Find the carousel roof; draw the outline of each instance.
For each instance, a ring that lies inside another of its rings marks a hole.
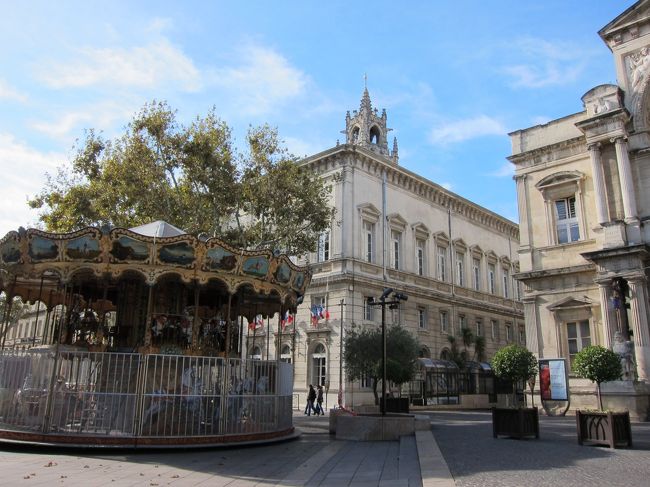
[[[153,222],[131,228],[128,230],[138,234],[151,237],[171,237],[188,234],[187,232],[178,228],[171,224],[162,220],[158,220]]]
[[[12,231],[0,240],[0,291],[7,291],[31,302],[37,297],[53,305],[63,302],[62,284],[71,283],[75,286],[94,287],[95,301],[106,283],[115,282],[123,276],[138,276],[151,287],[169,276],[174,276],[188,285],[211,286],[216,282],[232,295],[243,285],[252,288],[256,297],[258,309],[252,304],[248,314],[271,313],[282,303],[290,308],[296,306],[299,297],[303,295],[311,279],[309,268],[296,266],[287,255],[274,255],[270,249],[248,250],[234,247],[214,237],[204,241],[162,220],[130,229],[114,228],[110,230],[88,227],[72,233],[50,233],[35,229]]]

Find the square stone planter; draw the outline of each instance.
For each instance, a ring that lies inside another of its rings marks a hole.
[[[580,445],[586,444],[591,445],[603,445],[611,448],[626,447],[632,447],[632,439],[629,412],[604,412],[592,411],[588,412],[576,410],[576,422],[578,441]]]
[[[519,408],[515,409],[509,408],[492,408],[493,437],[496,438],[502,436],[519,439],[530,437],[539,438],[539,417],[537,408]]]

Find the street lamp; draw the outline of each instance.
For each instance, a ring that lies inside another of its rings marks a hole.
[[[386,411],[386,361],[387,353],[386,338],[385,307],[388,305],[390,309],[397,309],[401,301],[405,301],[409,298],[405,294],[394,292],[393,288],[385,288],[382,294],[377,302],[373,297],[369,297],[367,304],[371,306],[381,306],[382,336],[382,394],[380,403],[381,415],[385,417]],[[392,299],[387,302],[387,298],[392,294]]]

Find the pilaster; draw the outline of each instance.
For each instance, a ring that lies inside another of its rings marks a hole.
[[[602,225],[609,221],[605,197],[605,189],[602,168],[600,147],[599,143],[589,144],[588,148],[592,167],[592,175],[594,183],[595,197],[598,224]]]
[[[614,335],[617,330],[617,322],[615,312],[611,303],[612,294],[611,285],[611,280],[597,282],[599,288],[602,322],[602,326],[603,346],[607,348],[611,348],[614,341]]]
[[[635,358],[637,366],[637,372],[639,379],[647,381],[650,377],[650,335],[648,315],[648,299],[647,278],[640,276],[638,277],[632,277],[627,279],[630,290],[631,297],[630,302],[630,309],[632,317],[632,323],[633,337],[635,349]]]

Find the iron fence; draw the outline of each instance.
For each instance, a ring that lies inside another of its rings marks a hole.
[[[262,433],[285,430],[292,425],[292,370],[290,364],[266,361],[171,355],[150,355],[63,350],[55,351],[51,348],[42,350],[14,351],[5,350],[0,355],[0,428],[21,431],[84,435],[104,435],[134,437],[188,437]]]

